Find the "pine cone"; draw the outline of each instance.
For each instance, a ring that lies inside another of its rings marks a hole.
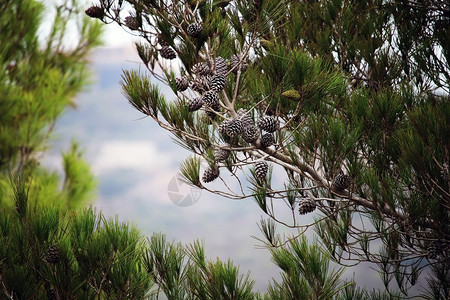
[[[216,161],[222,161],[226,160],[229,156],[231,152],[229,152],[231,151],[226,149],[220,148],[218,149],[217,149],[214,155]],[[225,144],[221,146],[228,147],[230,146],[226,144]]]
[[[211,119],[214,120],[216,119],[217,115],[215,112],[219,112],[220,110],[220,106],[219,102],[216,102],[211,105],[213,106],[207,106],[205,110],[206,115]]]
[[[176,52],[169,46],[164,46],[160,49],[162,50],[159,50],[161,57],[171,60],[176,58]]]
[[[227,136],[226,131],[227,126],[228,128],[228,123],[231,121],[225,120],[218,126],[218,129],[219,133],[223,136]]]
[[[225,86],[226,82],[226,80],[225,76],[221,75],[213,75],[211,81],[211,90],[218,92],[223,90]]]
[[[350,177],[340,172],[335,178],[333,181],[332,185],[332,189],[337,192],[343,191],[348,188],[352,181]]]
[[[303,199],[299,204],[299,214],[302,215],[312,212],[316,209],[316,204],[314,200],[309,198],[307,199]]]
[[[160,35],[158,35],[157,40],[158,44],[162,47],[169,47],[170,45],[169,43],[165,41],[163,37]]]
[[[127,16],[124,21],[125,24],[129,29],[134,30],[138,30],[140,26],[140,25],[138,21],[135,17],[131,16]]]
[[[100,7],[96,6],[92,6],[85,10],[86,15],[87,15],[92,18],[96,18],[101,19],[103,18],[105,14],[103,9]]]
[[[240,67],[241,71],[241,72],[245,72],[248,66],[248,64],[244,61],[240,62],[240,57],[236,55],[233,55],[230,60],[230,69],[232,69],[232,71],[235,75],[238,71]]]
[[[201,23],[192,23],[188,25],[186,30],[189,35],[193,37],[198,37],[202,31],[203,29],[203,27]]]
[[[52,246],[51,246],[45,254],[44,257],[45,262],[49,263],[50,264],[55,264],[59,262],[59,254],[56,246],[54,245]]]
[[[178,91],[184,91],[188,88],[189,84],[187,77],[183,76],[184,77],[176,78],[175,81],[176,87]]]
[[[226,135],[227,135],[230,137],[234,137],[240,134],[241,134],[243,128],[242,123],[239,119],[234,119],[230,121],[227,124],[225,131]]]
[[[208,106],[212,108],[217,108],[218,105],[220,107],[219,101],[219,97],[217,93],[213,91],[207,91],[203,96],[202,101]]]
[[[205,112],[208,117],[212,120],[215,120],[217,116],[218,115],[214,112],[219,112],[220,110],[220,106],[219,101],[217,101],[213,100],[211,104],[212,105],[206,105]]]
[[[215,102],[210,108],[215,111],[218,112],[219,112],[221,107],[220,106],[219,102]]]
[[[252,143],[256,141],[258,139],[259,135],[259,130],[256,126],[252,125],[246,125],[248,126],[244,126],[242,133],[242,138],[248,143]]]
[[[253,120],[250,114],[244,109],[242,108],[238,110],[237,113],[243,124],[244,128],[250,126],[254,126]]]
[[[227,61],[223,58],[219,56],[215,59],[214,64],[215,74],[217,75],[221,75],[226,76],[226,75],[228,71]]]
[[[255,163],[254,171],[255,173],[255,177],[258,179],[265,179],[267,175],[268,169],[268,163],[265,161],[259,161]]]
[[[269,133],[265,133],[267,134],[262,135],[261,140],[261,146],[264,148],[268,147],[274,144],[275,142],[275,140],[273,134]]]
[[[279,121],[275,118],[271,116],[266,116],[258,119],[257,124],[257,126],[263,130],[264,130],[271,133],[276,131],[279,127]]]
[[[209,90],[210,88],[211,81],[209,76],[201,76],[194,80],[194,81],[191,86],[192,89],[197,92],[202,93]]]
[[[189,111],[191,111],[191,112],[199,110],[203,105],[203,102],[201,97],[199,97],[189,100],[188,107],[189,105]]]
[[[213,181],[214,180],[219,177],[220,173],[218,166],[212,166],[214,167],[210,167],[205,170],[203,176],[202,175],[202,180],[204,183],[208,183]]]
[[[192,72],[193,73],[199,75],[209,75],[211,74],[211,70],[208,64],[209,63],[204,62],[200,62],[193,65],[191,70]]]

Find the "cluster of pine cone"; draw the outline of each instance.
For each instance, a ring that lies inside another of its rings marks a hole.
[[[176,78],[174,84],[178,92],[184,92],[189,88],[201,95],[191,99],[186,103],[189,111],[194,112],[203,108],[206,115],[212,120],[216,120],[221,109],[219,93],[227,86],[227,76],[231,73],[245,72],[249,65],[240,55],[233,55],[228,61],[220,56],[210,61],[202,61],[194,64],[190,71],[190,75]],[[240,137],[246,142],[252,144],[259,140],[260,146],[264,148],[274,145],[275,139],[273,133],[279,129],[280,125],[279,120],[272,116],[260,116],[255,125],[251,112],[239,108],[237,112],[237,117],[223,120],[218,127],[219,132],[226,143],[221,145],[215,152],[215,164],[205,170],[202,177],[204,183],[212,182],[220,176],[219,162],[223,162],[230,156],[232,140]],[[159,53],[162,58],[170,60],[177,58],[177,52],[162,38],[158,36]],[[334,192],[341,192],[348,188],[351,183],[351,178],[341,173],[334,178],[331,188]],[[260,183],[265,180],[268,170],[268,165],[266,161],[257,161],[254,165],[254,171],[255,179]],[[299,213],[303,215],[312,212],[317,208],[314,199],[306,198],[299,202]],[[194,39],[202,35],[203,24],[199,22],[194,22],[186,25],[185,32]],[[86,10],[86,14],[94,18],[103,19],[104,11],[99,7],[93,6]],[[135,17],[129,16],[124,19],[124,25],[133,30],[138,30],[140,26]]]
[[[201,96],[190,99],[186,104],[191,112],[197,111],[203,108],[207,116],[212,120],[217,120],[217,115],[221,110],[219,93],[224,89],[227,83],[227,76],[232,73],[245,72],[248,67],[248,65],[242,57],[238,55],[233,55],[228,61],[220,56],[211,61],[204,61],[194,64],[190,71],[190,75],[175,78],[175,87],[178,92],[186,91],[188,88],[200,94]],[[279,121],[275,118],[271,116],[265,116],[260,118],[256,125],[254,122],[250,113],[241,108],[237,113],[239,117],[225,120],[220,124],[218,129],[224,140],[228,142],[233,138],[240,136],[248,143],[252,143],[261,138],[260,142],[262,147],[268,147],[275,143],[273,134],[279,127]],[[217,162],[225,161],[230,155],[230,151],[225,149],[231,145],[225,144],[215,151],[216,164],[206,169],[203,174],[202,180],[205,184],[219,178],[220,172]],[[176,55],[175,51],[167,44],[160,40],[158,40],[161,47],[159,51],[161,56],[166,59],[174,59]],[[192,23],[187,26],[186,33],[193,37],[198,37],[201,33],[203,27],[201,23]],[[255,170],[257,178],[261,179],[266,177],[268,166],[266,162],[260,162],[255,164]],[[261,135],[261,130],[267,132]]]

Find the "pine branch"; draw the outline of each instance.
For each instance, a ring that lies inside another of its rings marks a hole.
[[[293,165],[297,167],[301,172],[298,172],[298,170],[294,169],[298,174],[302,174],[302,172],[309,174],[318,184],[318,186],[326,187],[330,187],[330,183],[325,179],[318,174],[312,167],[298,160],[294,162],[288,157],[274,150],[266,147],[263,151],[273,157],[287,164],[285,167]],[[341,191],[338,195],[346,197],[350,200],[366,208],[374,210],[379,210],[383,213],[394,218],[404,219],[407,218],[400,213],[392,210],[389,206],[386,205],[380,208],[372,202],[366,199],[354,194],[347,191]]]

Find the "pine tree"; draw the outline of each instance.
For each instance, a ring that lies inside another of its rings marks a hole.
[[[64,177],[41,166],[38,159],[46,149],[48,140],[57,119],[65,109],[75,105],[73,98],[87,83],[87,55],[92,48],[99,44],[100,24],[82,16],[74,1],[57,7],[47,40],[43,40],[38,34],[44,19],[44,7],[42,3],[31,0],[1,1],[0,36],[0,62],[3,67],[0,76],[0,199],[0,299],[101,299],[142,299],[151,287],[152,281],[141,265],[144,251],[143,239],[136,229],[115,220],[108,220],[101,214],[89,209],[79,210],[92,198],[95,185],[89,166],[84,159],[79,146],[74,141],[68,150],[62,154]],[[72,21],[79,24],[79,40],[74,40],[76,35],[71,36],[73,49],[66,44],[67,32]],[[97,10],[90,13],[99,16]]]
[[[59,207],[46,204],[41,194],[37,199],[30,194],[30,186],[24,173],[18,173],[11,179],[11,185],[14,191],[14,200],[15,208],[2,207],[0,217],[0,258],[2,262],[0,266],[0,283],[2,287],[0,293],[2,299],[57,299],[90,298],[123,299],[143,299],[152,286],[152,277],[144,270],[143,261],[146,249],[143,237],[136,229],[115,219],[109,219],[91,209],[85,209],[69,214]]]
[[[430,256],[429,246],[438,241],[446,245],[450,240],[448,167],[450,158],[449,122],[450,116],[449,86],[450,82],[450,9],[446,1],[278,1],[274,0],[244,1],[100,1],[106,19],[122,23],[116,13],[116,9],[132,9],[145,30],[136,31],[143,39],[141,46],[148,50],[138,52],[150,74],[169,85],[174,74],[186,74],[191,82],[205,82],[172,97],[181,101],[168,101],[150,81],[148,75],[131,70],[123,73],[123,90],[129,102],[138,110],[154,119],[177,138],[178,142],[198,156],[187,159],[181,171],[192,184],[201,187],[198,157],[210,162],[212,152],[225,142],[231,146],[234,153],[225,165],[220,163],[216,167],[236,174],[237,185],[245,185],[238,191],[252,191],[248,194],[237,192],[229,197],[241,199],[253,196],[262,210],[271,218],[290,227],[305,230],[313,226],[298,216],[298,207],[306,199],[315,205],[316,233],[335,261],[343,265],[368,262],[378,266],[387,290],[393,288],[406,295],[410,287],[425,277],[429,283],[427,292],[449,298],[448,278],[444,270],[448,269],[448,247],[439,255]],[[226,68],[220,69],[226,80],[223,91],[216,87],[219,105],[212,112],[208,109],[190,112],[182,105],[184,97],[192,99],[211,94],[210,76],[214,74],[218,57],[227,60]],[[262,159],[271,162],[278,181],[260,185],[248,175],[248,182],[240,182],[240,173],[248,174],[252,163]],[[233,128],[231,136],[226,134],[229,122],[239,119],[239,109],[249,112],[253,120],[260,120],[260,134],[248,133],[244,126]],[[270,203],[285,198],[292,213],[292,220],[279,220]],[[168,63],[158,54],[164,47],[171,47],[176,54],[177,60]],[[184,28],[193,23],[202,24],[202,30],[194,37]],[[213,114],[214,118],[204,118],[205,113]],[[167,45],[156,44],[162,39]]]
[[[57,119],[65,109],[75,105],[73,98],[86,84],[89,77],[86,68],[87,63],[86,56],[93,47],[99,44],[100,24],[87,18],[82,18],[80,13],[75,13],[81,8],[68,4],[57,7],[53,20],[48,22],[50,30],[41,32],[44,13],[44,6],[39,1],[3,1],[0,7],[2,14],[0,20],[0,42],[2,46],[0,53],[0,63],[3,67],[0,73],[0,150],[0,206],[12,205],[11,198],[12,191],[8,186],[10,174],[24,169],[32,175],[34,184],[30,190],[37,193],[47,193],[46,203],[60,206],[65,209],[73,209],[81,207],[93,196],[92,191],[95,185],[88,166],[81,156],[82,152],[75,142],[63,156],[63,166],[65,174],[63,189],[59,188],[60,184],[58,175],[38,166],[37,156],[46,149],[48,140]],[[71,30],[75,33],[78,28],[80,34],[77,41],[73,35],[71,48],[66,45],[68,35],[66,30]],[[78,21],[80,28],[70,27],[71,21]],[[40,35],[44,32],[49,37],[45,40]],[[40,190],[44,185],[46,190]],[[50,17],[51,13],[44,15]]]

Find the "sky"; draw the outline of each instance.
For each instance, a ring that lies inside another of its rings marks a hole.
[[[225,261],[231,259],[235,264],[240,266],[240,273],[244,275],[250,270],[257,291],[266,291],[270,279],[280,280],[280,271],[271,260],[269,251],[255,247],[261,244],[251,236],[263,237],[257,226],[262,216],[261,211],[253,199],[249,199],[236,201],[213,195],[204,191],[194,190],[177,180],[179,165],[190,154],[172,141],[169,133],[162,129],[150,118],[146,118],[131,106],[121,92],[120,80],[123,70],[134,69],[144,69],[133,47],[135,39],[118,26],[112,24],[105,26],[104,45],[96,49],[89,57],[93,83],[76,97],[77,108],[67,111],[56,124],[51,148],[46,155],[44,163],[55,170],[61,169],[61,152],[68,148],[73,137],[85,148],[85,155],[98,182],[98,194],[92,205],[109,217],[118,216],[120,220],[135,225],[144,234],[148,236],[158,232],[166,234],[169,241],[180,242],[185,245],[197,239],[204,241],[207,258],[214,260],[218,258]],[[354,276],[358,283],[370,288],[381,284],[376,272],[364,266],[347,273],[350,278]],[[161,86],[162,91],[170,98],[172,94],[167,87]]]

